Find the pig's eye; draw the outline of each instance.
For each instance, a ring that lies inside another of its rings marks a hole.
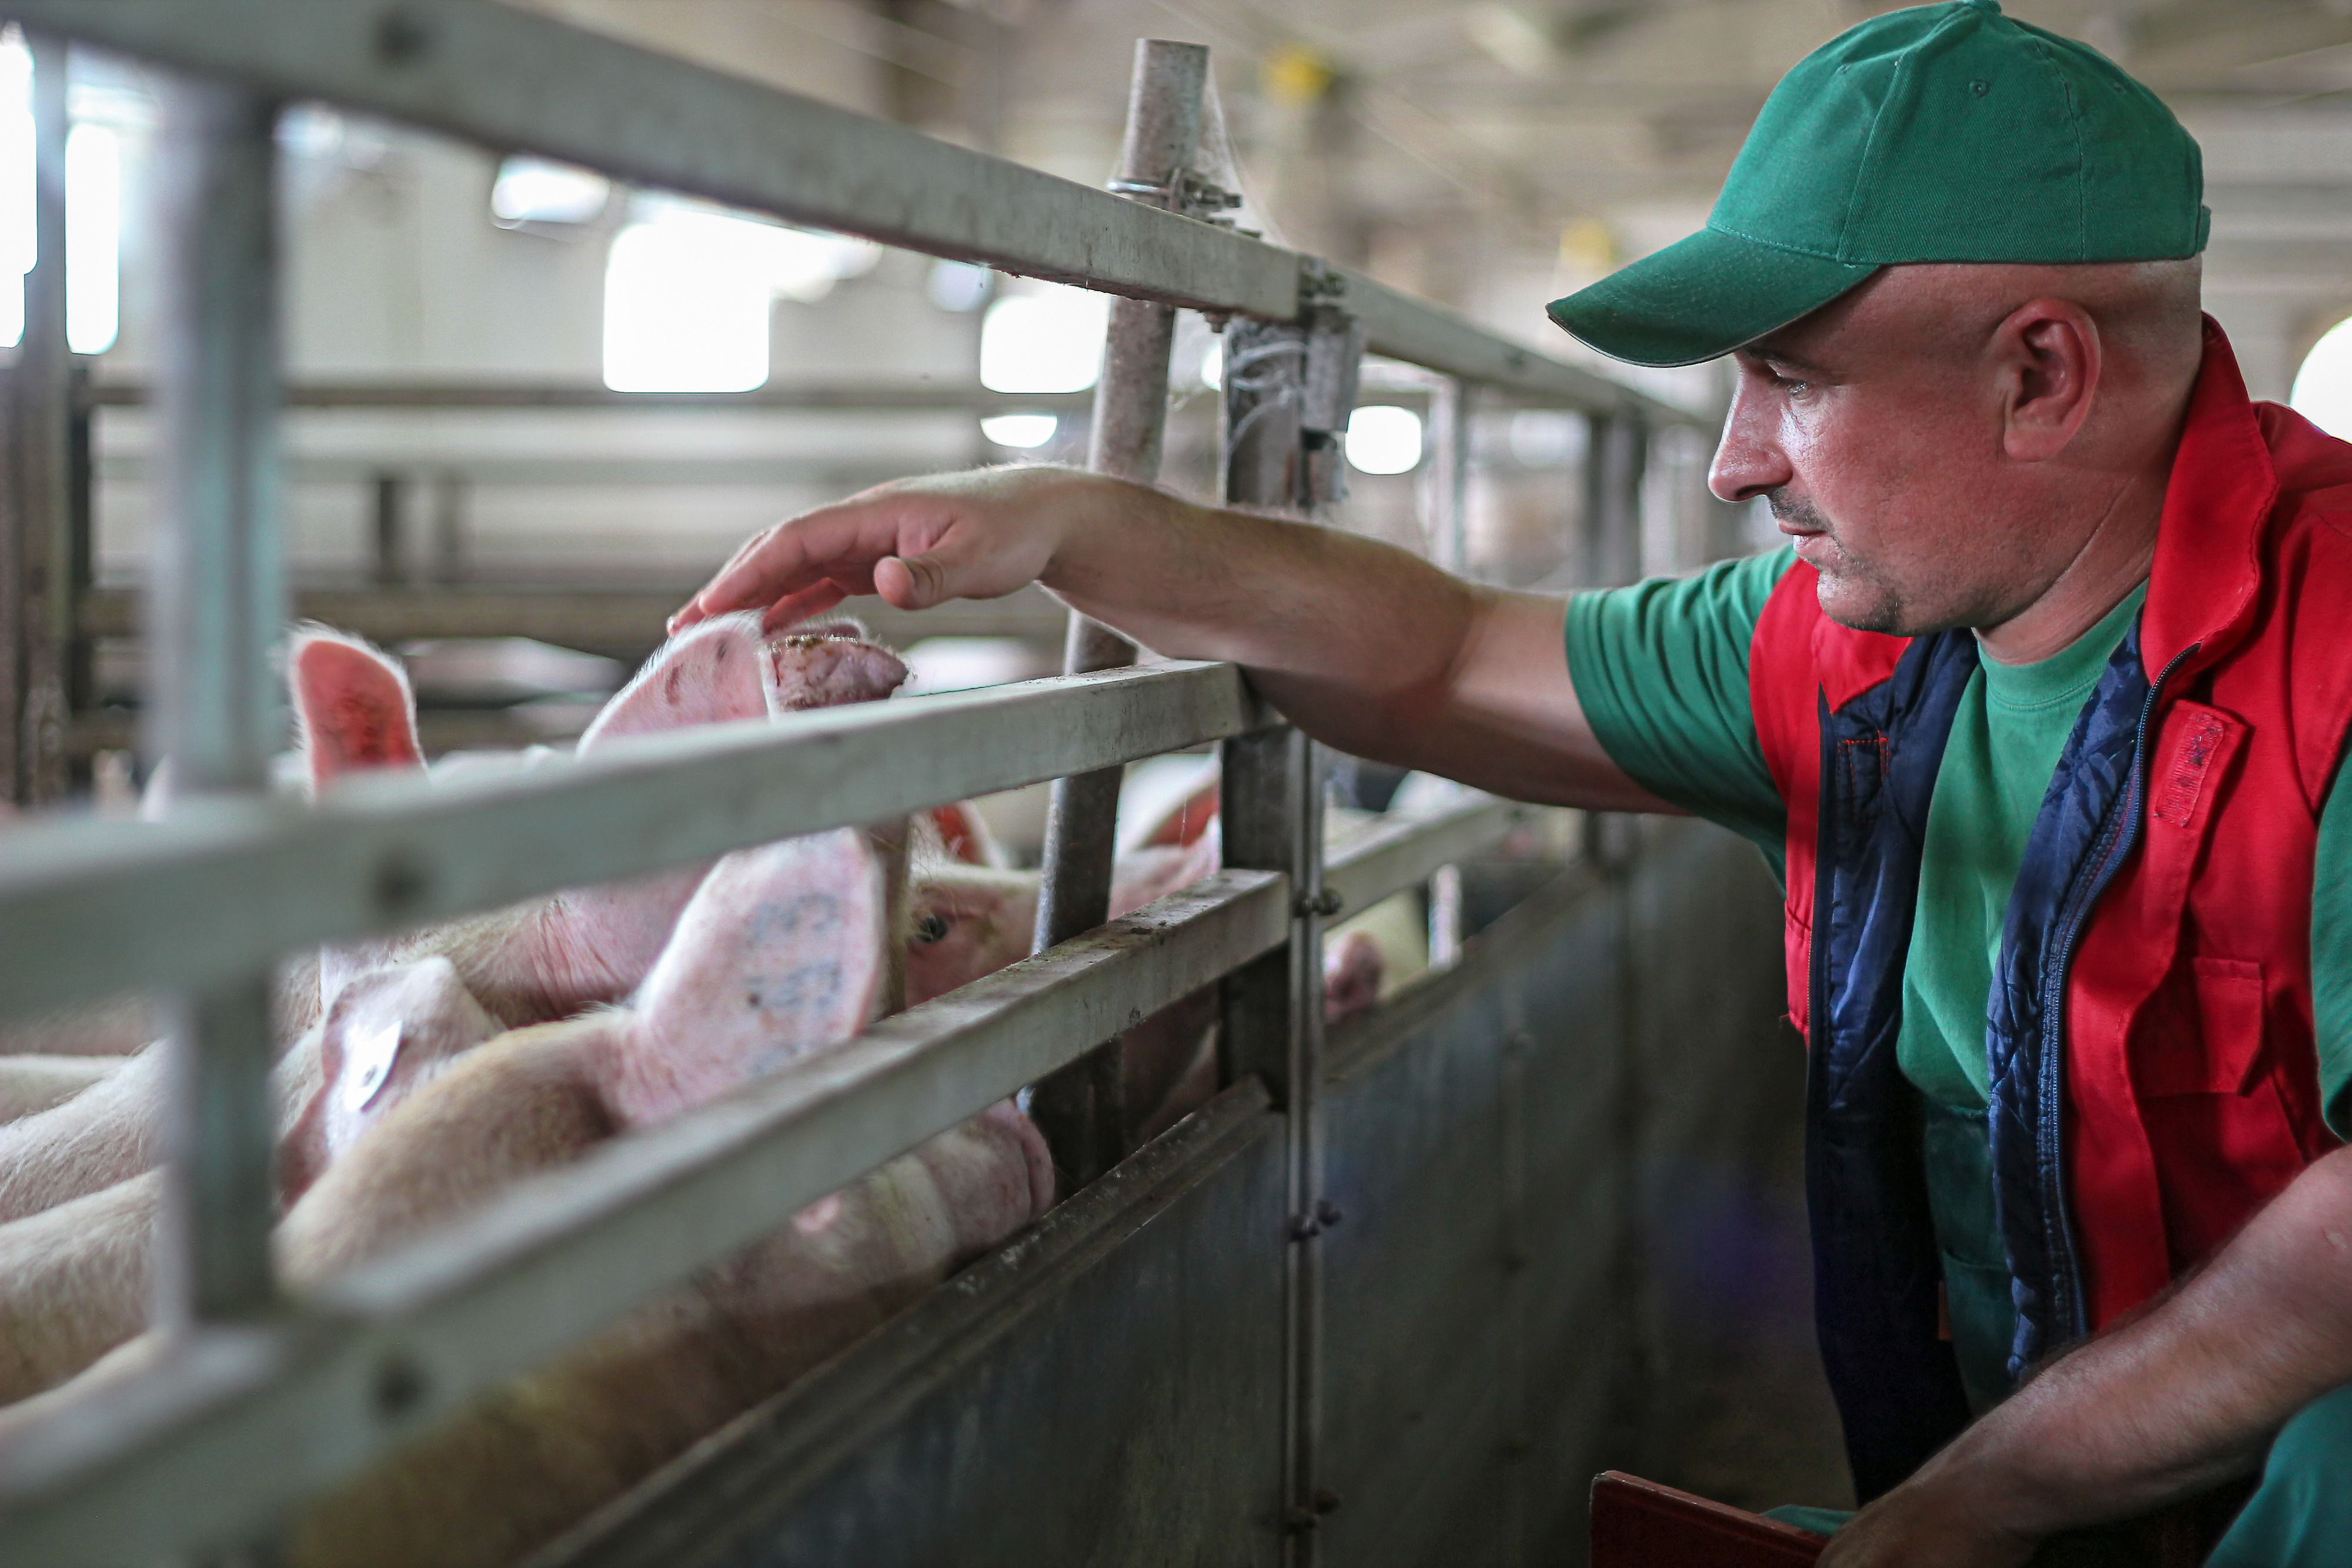
[[[926,911],[917,917],[913,933],[915,941],[926,945],[934,944],[943,939],[949,932],[948,921],[937,912]]]

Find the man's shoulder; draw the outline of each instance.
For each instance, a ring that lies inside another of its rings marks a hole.
[[[2257,402],[2254,406],[2279,486],[2279,498],[2273,515],[2291,528],[2300,525],[2323,528],[2336,542],[2328,555],[2340,556],[2352,543],[2352,444],[2330,435],[2294,411],[2277,403]]]

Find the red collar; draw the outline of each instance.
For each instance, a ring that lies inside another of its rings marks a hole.
[[[2168,482],[2141,630],[2142,661],[2151,681],[2188,647],[2198,645],[2197,664],[2210,664],[2242,638],[2252,617],[2261,576],[2260,549],[2266,522],[2281,490],[2276,468],[2228,340],[2210,315],[2204,319],[2204,355]]]

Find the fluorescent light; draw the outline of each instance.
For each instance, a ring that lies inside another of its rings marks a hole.
[[[604,380],[613,390],[636,392],[732,392],[756,389],[768,380],[771,307],[777,297],[812,303],[825,297],[839,279],[871,268],[880,249],[870,242],[754,221],[696,204],[659,200],[642,204],[644,218],[615,234],[608,256],[604,304]]]
[[[997,392],[1033,394],[1076,392],[1093,387],[1098,376],[1109,308],[1108,296],[1062,286],[1043,285],[1029,292],[1001,298],[990,305],[983,319],[980,354],[980,378],[983,386]]]
[[[2296,373],[2290,394],[2290,406],[2326,432],[2339,438],[2352,438],[2352,319],[2336,324],[2315,342]]]
[[[986,301],[994,279],[992,270],[980,265],[943,259],[934,260],[927,276],[926,293],[932,305],[944,311],[961,314],[976,310]]]
[[[119,333],[119,274],[121,193],[120,146],[114,130],[86,122],[70,130],[66,151],[67,335],[71,352],[96,355],[112,347]]]
[[[19,30],[11,26],[0,38],[0,347],[20,343],[24,328],[24,302],[21,277],[35,263],[37,252],[34,131],[30,104],[31,59]]]
[[[1200,373],[1202,383],[1211,390],[1222,390],[1224,359],[1223,340],[1222,336],[1213,337],[1204,354]]]
[[[1349,419],[1344,450],[1350,465],[1369,475],[1394,475],[1408,472],[1420,463],[1423,446],[1422,419],[1411,410],[1396,405],[1370,405],[1355,408]]]
[[[538,158],[520,155],[507,158],[500,166],[492,189],[490,202],[493,219],[503,227],[527,224],[582,225],[600,217],[609,202],[611,184],[606,177],[593,171]]]
[[[1054,438],[1058,429],[1058,418],[1052,413],[1010,413],[985,417],[980,422],[983,435],[993,444],[1012,448],[1031,449],[1042,446]]]

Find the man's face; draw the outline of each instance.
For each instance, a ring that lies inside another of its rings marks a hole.
[[[1991,365],[1971,347],[1969,304],[1938,297],[1932,276],[1957,268],[1891,268],[1836,302],[1736,354],[1739,381],[1709,481],[1726,501],[1763,497],[1801,558],[1818,570],[1820,604],[1831,618],[1856,629],[1910,635],[1958,627],[1995,625],[2031,601],[2063,567],[2032,490],[2032,476],[2004,459],[2001,391]]]

